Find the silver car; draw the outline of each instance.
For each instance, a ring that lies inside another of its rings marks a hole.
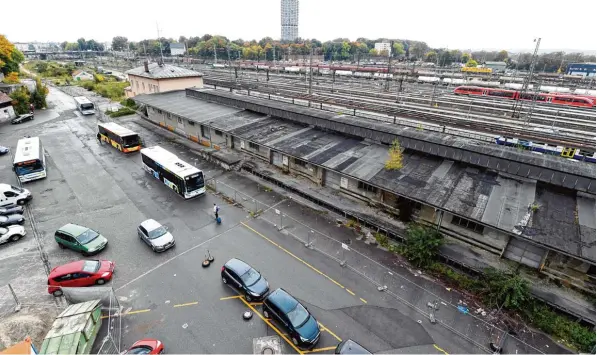
[[[153,251],[158,252],[162,252],[174,246],[175,242],[174,238],[170,232],[169,233],[167,227],[152,219],[148,219],[140,224],[137,229],[139,237],[151,247]]]

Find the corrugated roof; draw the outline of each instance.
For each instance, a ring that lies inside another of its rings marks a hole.
[[[167,64],[160,65],[157,63],[148,63],[149,72],[146,72],[144,66],[142,66],[126,71],[126,74],[155,79],[183,78],[186,77],[201,77],[204,75],[202,73],[192,70]]]
[[[170,48],[173,49],[185,49],[185,45],[182,43],[170,43]]]

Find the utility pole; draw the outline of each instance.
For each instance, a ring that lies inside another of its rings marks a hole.
[[[513,109],[512,118],[519,118],[523,107],[523,100],[520,98],[525,97],[530,83],[532,80],[533,75],[537,61],[538,57],[538,52],[541,40],[541,38],[533,40],[537,43],[532,57],[528,75],[524,80],[523,85],[516,100],[514,104]],[[532,100],[535,101],[537,96],[534,94]]]
[[[313,72],[312,68],[312,64],[313,54],[314,48],[311,48],[309,66],[309,79],[308,94],[311,95],[312,93],[312,72]]]
[[[230,54],[230,45],[227,45],[228,62],[229,71],[231,78],[232,81],[232,68]]]
[[[158,41],[160,49],[161,61],[162,65],[164,63],[163,52],[162,45],[160,39],[159,26],[157,22],[156,23],[157,33],[158,37]]]
[[[217,64],[217,54],[215,41],[213,45],[214,52],[214,56],[215,64]]]
[[[393,47],[394,41],[391,41],[390,49],[388,51],[388,66],[387,70],[386,77],[385,91],[389,91],[390,87],[390,83],[391,63],[391,52]]]

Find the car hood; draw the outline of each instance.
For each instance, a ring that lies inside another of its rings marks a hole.
[[[168,232],[163,235],[159,237],[154,239],[150,239],[151,244],[157,247],[160,247],[165,245],[173,241],[175,239],[174,238],[170,232]]]
[[[299,328],[296,329],[300,336],[309,340],[314,340],[320,332],[319,327],[317,322],[313,316],[309,316],[309,318],[305,324]]]
[[[251,292],[260,295],[264,295],[269,289],[269,285],[267,281],[262,277],[256,282],[256,283],[246,288]]]
[[[87,249],[89,251],[95,250],[99,248],[101,246],[107,243],[107,239],[103,236],[100,233],[95,239],[88,243],[84,245]]]

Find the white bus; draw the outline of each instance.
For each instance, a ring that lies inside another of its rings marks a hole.
[[[39,137],[22,138],[18,141],[13,162],[13,169],[21,182],[25,182],[45,178],[46,176],[46,163],[43,146]]]
[[[93,102],[92,102],[87,98],[83,96],[79,96],[81,97],[74,97],[75,102],[78,110],[84,115],[90,115],[95,114],[95,106]]]
[[[195,167],[181,160],[174,154],[158,146],[154,146],[141,149],[142,160],[144,169],[184,198],[188,199],[205,194],[206,190],[203,172]]]

